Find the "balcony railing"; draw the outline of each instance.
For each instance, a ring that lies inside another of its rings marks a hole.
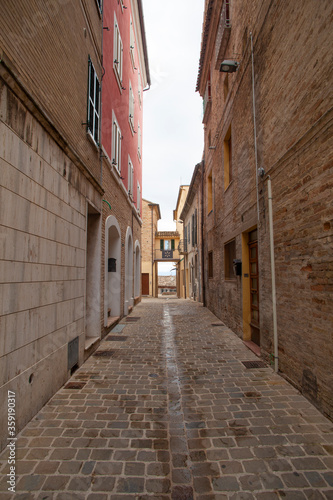
[[[208,81],[206,87],[205,93],[203,99],[203,123],[206,123],[208,119],[211,108],[212,102],[211,104],[212,99],[211,94],[211,83],[212,82]]]
[[[179,253],[178,249],[172,250],[157,250],[156,248],[155,253],[155,260],[162,261],[172,261],[179,260]]]
[[[216,40],[215,49],[215,69],[219,69],[220,65],[223,60],[225,56],[226,49],[230,35],[231,28],[230,5],[230,0],[224,0],[219,23]]]

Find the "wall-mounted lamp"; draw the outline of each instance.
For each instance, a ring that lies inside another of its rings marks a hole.
[[[261,179],[263,179],[265,175],[265,169],[261,167],[259,168],[258,169],[258,174]]]
[[[237,61],[231,60],[224,60],[221,64],[220,68],[220,72],[231,73],[236,72],[239,66],[239,64]]]

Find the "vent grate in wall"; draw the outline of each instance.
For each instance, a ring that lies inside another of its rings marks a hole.
[[[242,364],[248,369],[263,368],[267,368],[267,365],[262,361],[242,361]]]

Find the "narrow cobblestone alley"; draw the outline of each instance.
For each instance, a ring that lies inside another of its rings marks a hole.
[[[210,312],[197,303],[175,299],[144,299],[127,318],[123,319],[106,338],[97,351],[73,376],[18,436],[16,444],[16,494],[8,493],[8,449],[2,453],[1,498],[70,500],[181,499],[220,500],[333,499],[333,424],[270,367],[246,367],[243,362],[259,360],[230,329],[226,327]]]

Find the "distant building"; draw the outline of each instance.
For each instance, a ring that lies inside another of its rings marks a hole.
[[[142,272],[141,276],[142,284],[142,296],[149,296],[158,297],[158,272],[157,263],[154,258],[155,252],[155,236],[158,226],[158,222],[161,218],[160,208],[158,204],[149,201],[144,199],[142,201],[142,218],[143,222],[142,229]]]
[[[312,2],[307,0],[301,2],[206,0],[197,88],[203,99],[203,119],[205,135],[204,164],[204,215],[203,219],[204,285],[207,306],[250,346],[258,345],[263,356],[328,416],[333,417],[332,369],[333,365],[332,336],[333,314],[333,239],[332,199],[333,165],[332,94],[328,90],[332,81],[332,60],[333,32],[328,21],[333,15],[333,6],[331,1]]]
[[[158,286],[159,294],[160,294],[164,296],[176,295],[177,293],[176,280],[176,276],[175,275],[172,275],[168,276],[159,276],[158,279]]]
[[[184,257],[184,264],[186,271],[186,276],[187,296],[197,301],[202,301],[202,264],[201,225],[203,205],[202,204],[202,164],[200,163],[195,168],[187,195],[180,217],[183,222],[183,240],[180,246],[180,252]]]
[[[188,269],[186,273],[184,253],[184,227],[183,222],[180,217],[183,209],[189,188],[189,185],[181,185],[179,189],[176,207],[173,212],[173,218],[176,223],[176,229],[180,236],[179,247],[178,245],[179,257],[179,261],[176,265],[177,287],[177,293],[178,297],[183,298],[188,298]]]

